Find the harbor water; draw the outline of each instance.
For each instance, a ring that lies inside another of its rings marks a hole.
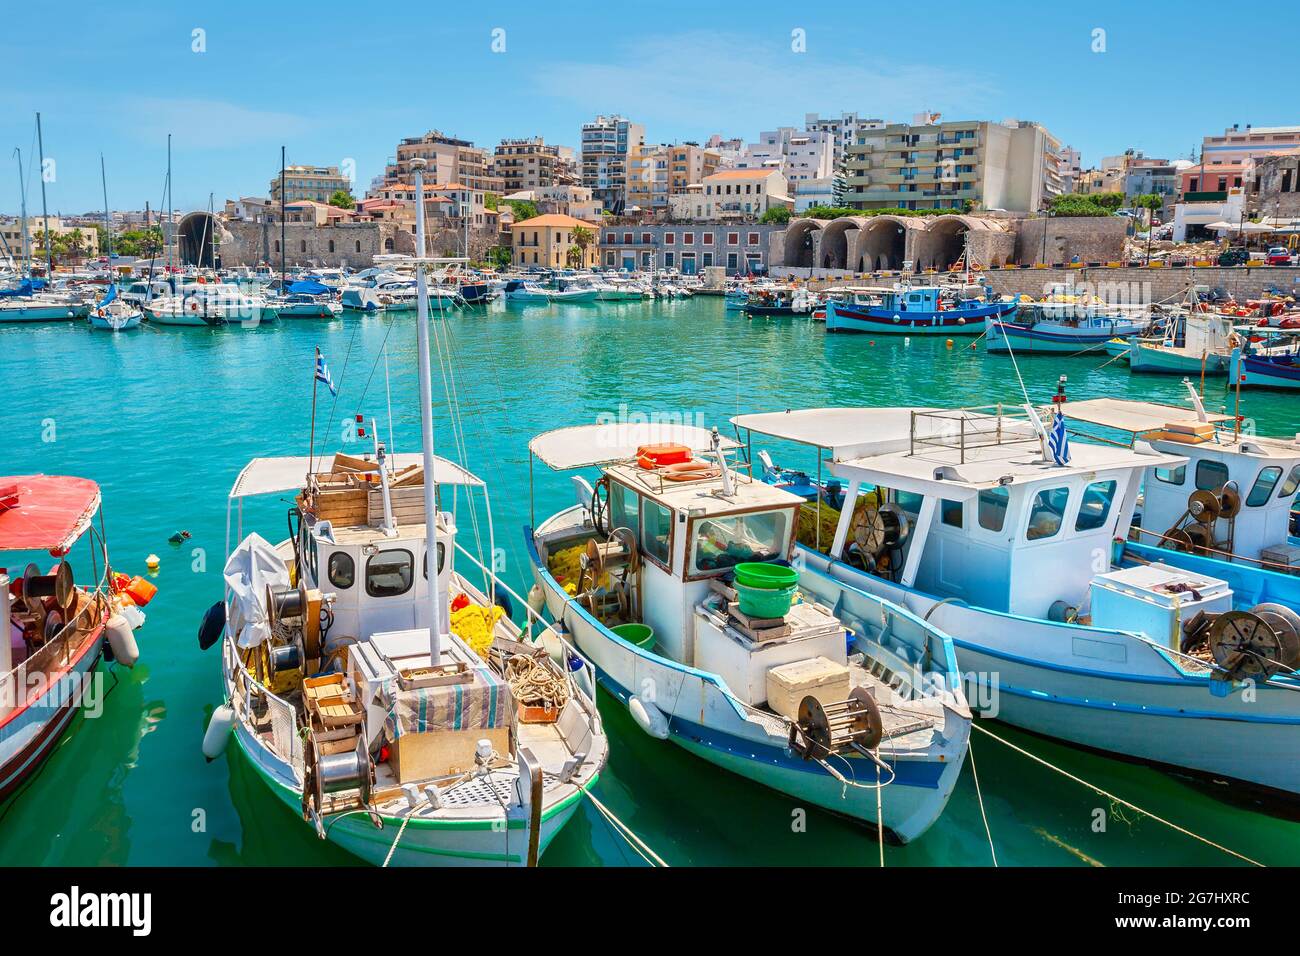
[[[316,448],[338,449],[359,412],[387,434],[391,392],[393,451],[416,451],[419,427],[413,312],[386,316],[278,323],[247,331],[147,327],[116,335],[88,330],[82,322],[0,327],[0,390],[6,397],[0,472],[80,474],[101,483],[110,552],[117,570],[144,574],[147,554],[162,559],[135,670],[103,664],[105,698],[98,716],[79,716],[37,776],[1,808],[0,865],[345,865],[357,861],[316,836],[266,789],[235,746],[209,765],[199,750],[208,717],[221,698],[217,647],[201,653],[195,635],[203,611],[222,595],[227,493],[240,468],[252,457],[306,453],[310,437],[314,349],[322,349],[340,393],[317,392]],[[985,354],[982,341],[830,335],[806,318],[753,320],[725,310],[719,297],[658,302],[469,309],[437,322],[447,364],[435,369],[436,447],[490,482],[499,567],[520,594],[531,584],[521,530],[530,521],[528,439],[546,429],[622,417],[653,416],[722,428],[734,413],[839,405],[980,405],[1022,402],[1013,359]],[[621,707],[601,693],[612,754],[594,793],[670,865],[878,864],[873,833],[713,767],[641,731]],[[913,845],[886,848],[886,865],[989,865],[992,844],[1000,865],[1239,865],[1240,861],[1114,802],[976,731],[958,789],[940,822]],[[1082,751],[986,720],[981,726],[1080,779],[1260,862],[1282,865],[1300,859],[1300,822],[1223,786]],[[1017,367],[1033,400],[1046,402],[1065,373],[1071,398],[1114,396],[1185,404],[1186,391],[1176,378],[1136,377],[1103,354],[1075,358],[1022,356]],[[586,803],[545,854],[544,865],[644,865],[594,808]],[[1262,434],[1293,435],[1300,426],[1293,396],[1248,392],[1240,411]],[[285,536],[287,498],[246,504],[243,528],[275,541]],[[539,520],[573,500],[570,481],[538,467],[531,477]],[[1209,409],[1235,410],[1221,378],[1204,388]],[[816,469],[811,452],[777,448],[774,457],[785,466]],[[459,449],[443,395],[455,394],[465,448]],[[472,521],[460,517],[461,541],[473,552]]]

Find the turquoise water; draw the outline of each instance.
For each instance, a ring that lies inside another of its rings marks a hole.
[[[162,558],[136,669],[111,669],[103,717],[77,720],[39,776],[0,809],[0,864],[256,865],[349,863],[353,859],[316,837],[266,791],[235,749],[208,765],[199,751],[207,716],[220,697],[217,651],[199,652],[195,636],[200,615],[221,594],[226,493],[249,458],[307,452],[314,348],[320,346],[341,389],[337,403],[321,394],[316,445],[337,448],[344,421],[359,411],[388,427],[382,347],[387,340],[396,451],[414,451],[418,429],[413,316],[287,323],[249,331],[148,328],[116,336],[69,325],[0,328],[0,392],[6,399],[0,473],[73,473],[102,484],[113,565],[140,574],[150,552]],[[622,413],[676,413],[722,427],[733,413],[824,405],[1018,402],[1020,392],[1010,360],[938,341],[832,336],[805,320],[749,320],[723,310],[721,300],[698,298],[661,303],[515,308],[458,314],[442,323],[462,415],[468,467],[491,482],[494,523],[510,584],[526,591],[528,577],[521,528],[529,519],[528,439],[547,429]],[[643,735],[611,698],[601,697],[612,749],[596,794],[670,864],[877,864],[875,839],[842,819],[812,809],[799,829],[791,801]],[[976,732],[972,742],[998,863],[1028,865],[1230,864],[1237,861],[1104,799]],[[1300,825],[1206,785],[988,724],[995,733],[1118,796],[1268,864],[1300,859]],[[1116,395],[1183,402],[1182,388],[1175,379],[1135,378],[1101,358],[1024,358],[1019,367],[1034,400],[1046,400],[1065,371],[1072,397]],[[984,865],[991,858],[969,762],[943,820],[917,843],[886,850],[887,865]],[[546,854],[546,864],[641,864],[637,856],[587,804]],[[1241,410],[1266,434],[1293,434],[1300,426],[1294,397],[1247,393]],[[246,506],[243,528],[282,538],[288,501],[266,500]],[[534,484],[539,518],[571,501],[569,481],[538,466]],[[437,451],[456,458],[444,400],[439,397]],[[806,452],[776,456],[788,466],[815,467]],[[1223,405],[1221,380],[1207,385],[1207,405]],[[167,542],[181,528],[193,535],[181,548]]]

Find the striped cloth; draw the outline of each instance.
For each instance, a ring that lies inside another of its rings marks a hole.
[[[385,721],[385,733],[390,740],[396,740],[405,734],[444,731],[489,729],[511,726],[516,708],[510,685],[486,668],[475,668],[473,682],[404,690],[394,684],[386,688],[388,711]]]

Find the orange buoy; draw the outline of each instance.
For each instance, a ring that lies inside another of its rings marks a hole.
[[[127,586],[125,592],[137,606],[144,607],[153,599],[157,592],[157,586],[139,576],[135,576]]]

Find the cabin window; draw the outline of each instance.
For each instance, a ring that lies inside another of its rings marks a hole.
[[[1197,463],[1195,474],[1195,482],[1198,490],[1218,490],[1228,481],[1229,473],[1227,466],[1220,462],[1209,460],[1202,460]]]
[[[643,499],[641,511],[642,525],[642,550],[646,555],[666,567],[670,565],[670,549],[672,525],[672,514],[671,510],[648,499]]]
[[[355,577],[355,564],[353,558],[347,552],[335,552],[330,555],[327,566],[329,583],[334,587],[345,590],[352,587]]]
[[[789,514],[783,511],[714,517],[698,521],[695,532],[691,567],[694,572],[706,572],[733,567],[741,562],[764,562],[783,557],[789,536]]]
[[[1039,492],[1033,500],[1026,535],[1027,540],[1040,540],[1055,536],[1060,530],[1068,501],[1069,489],[1063,487]]]
[[[445,562],[445,545],[442,541],[437,543],[438,565],[438,572],[440,575],[444,568]],[[427,550],[422,559],[422,572],[425,579],[428,580],[427,554]]]
[[[1186,466],[1181,464],[1173,468],[1162,468],[1158,467],[1154,469],[1155,476],[1159,481],[1175,485],[1183,485],[1185,481]]]
[[[978,500],[978,522],[981,528],[997,533],[1002,531],[1005,523],[1010,494],[1008,488],[1000,487],[986,489],[980,493]]]
[[[1279,498],[1288,498],[1292,496],[1300,485],[1300,464],[1292,468],[1279,493]]]
[[[610,529],[626,528],[632,531],[635,537],[639,529],[638,512],[639,496],[634,492],[615,482],[611,482],[609,491]]]
[[[366,593],[373,597],[385,597],[402,595],[411,589],[413,574],[413,554],[404,548],[380,551],[368,559],[366,570]]]
[[[958,528],[963,528],[963,502],[940,498],[940,506],[941,520],[943,524]]]
[[[1246,501],[1247,506],[1254,507],[1261,507],[1267,503],[1281,476],[1282,471],[1280,467],[1272,466],[1263,469],[1259,474]]]
[[[1085,489],[1076,521],[1076,531],[1087,531],[1099,529],[1105,525],[1117,487],[1117,482],[1113,480],[1093,482]]]

